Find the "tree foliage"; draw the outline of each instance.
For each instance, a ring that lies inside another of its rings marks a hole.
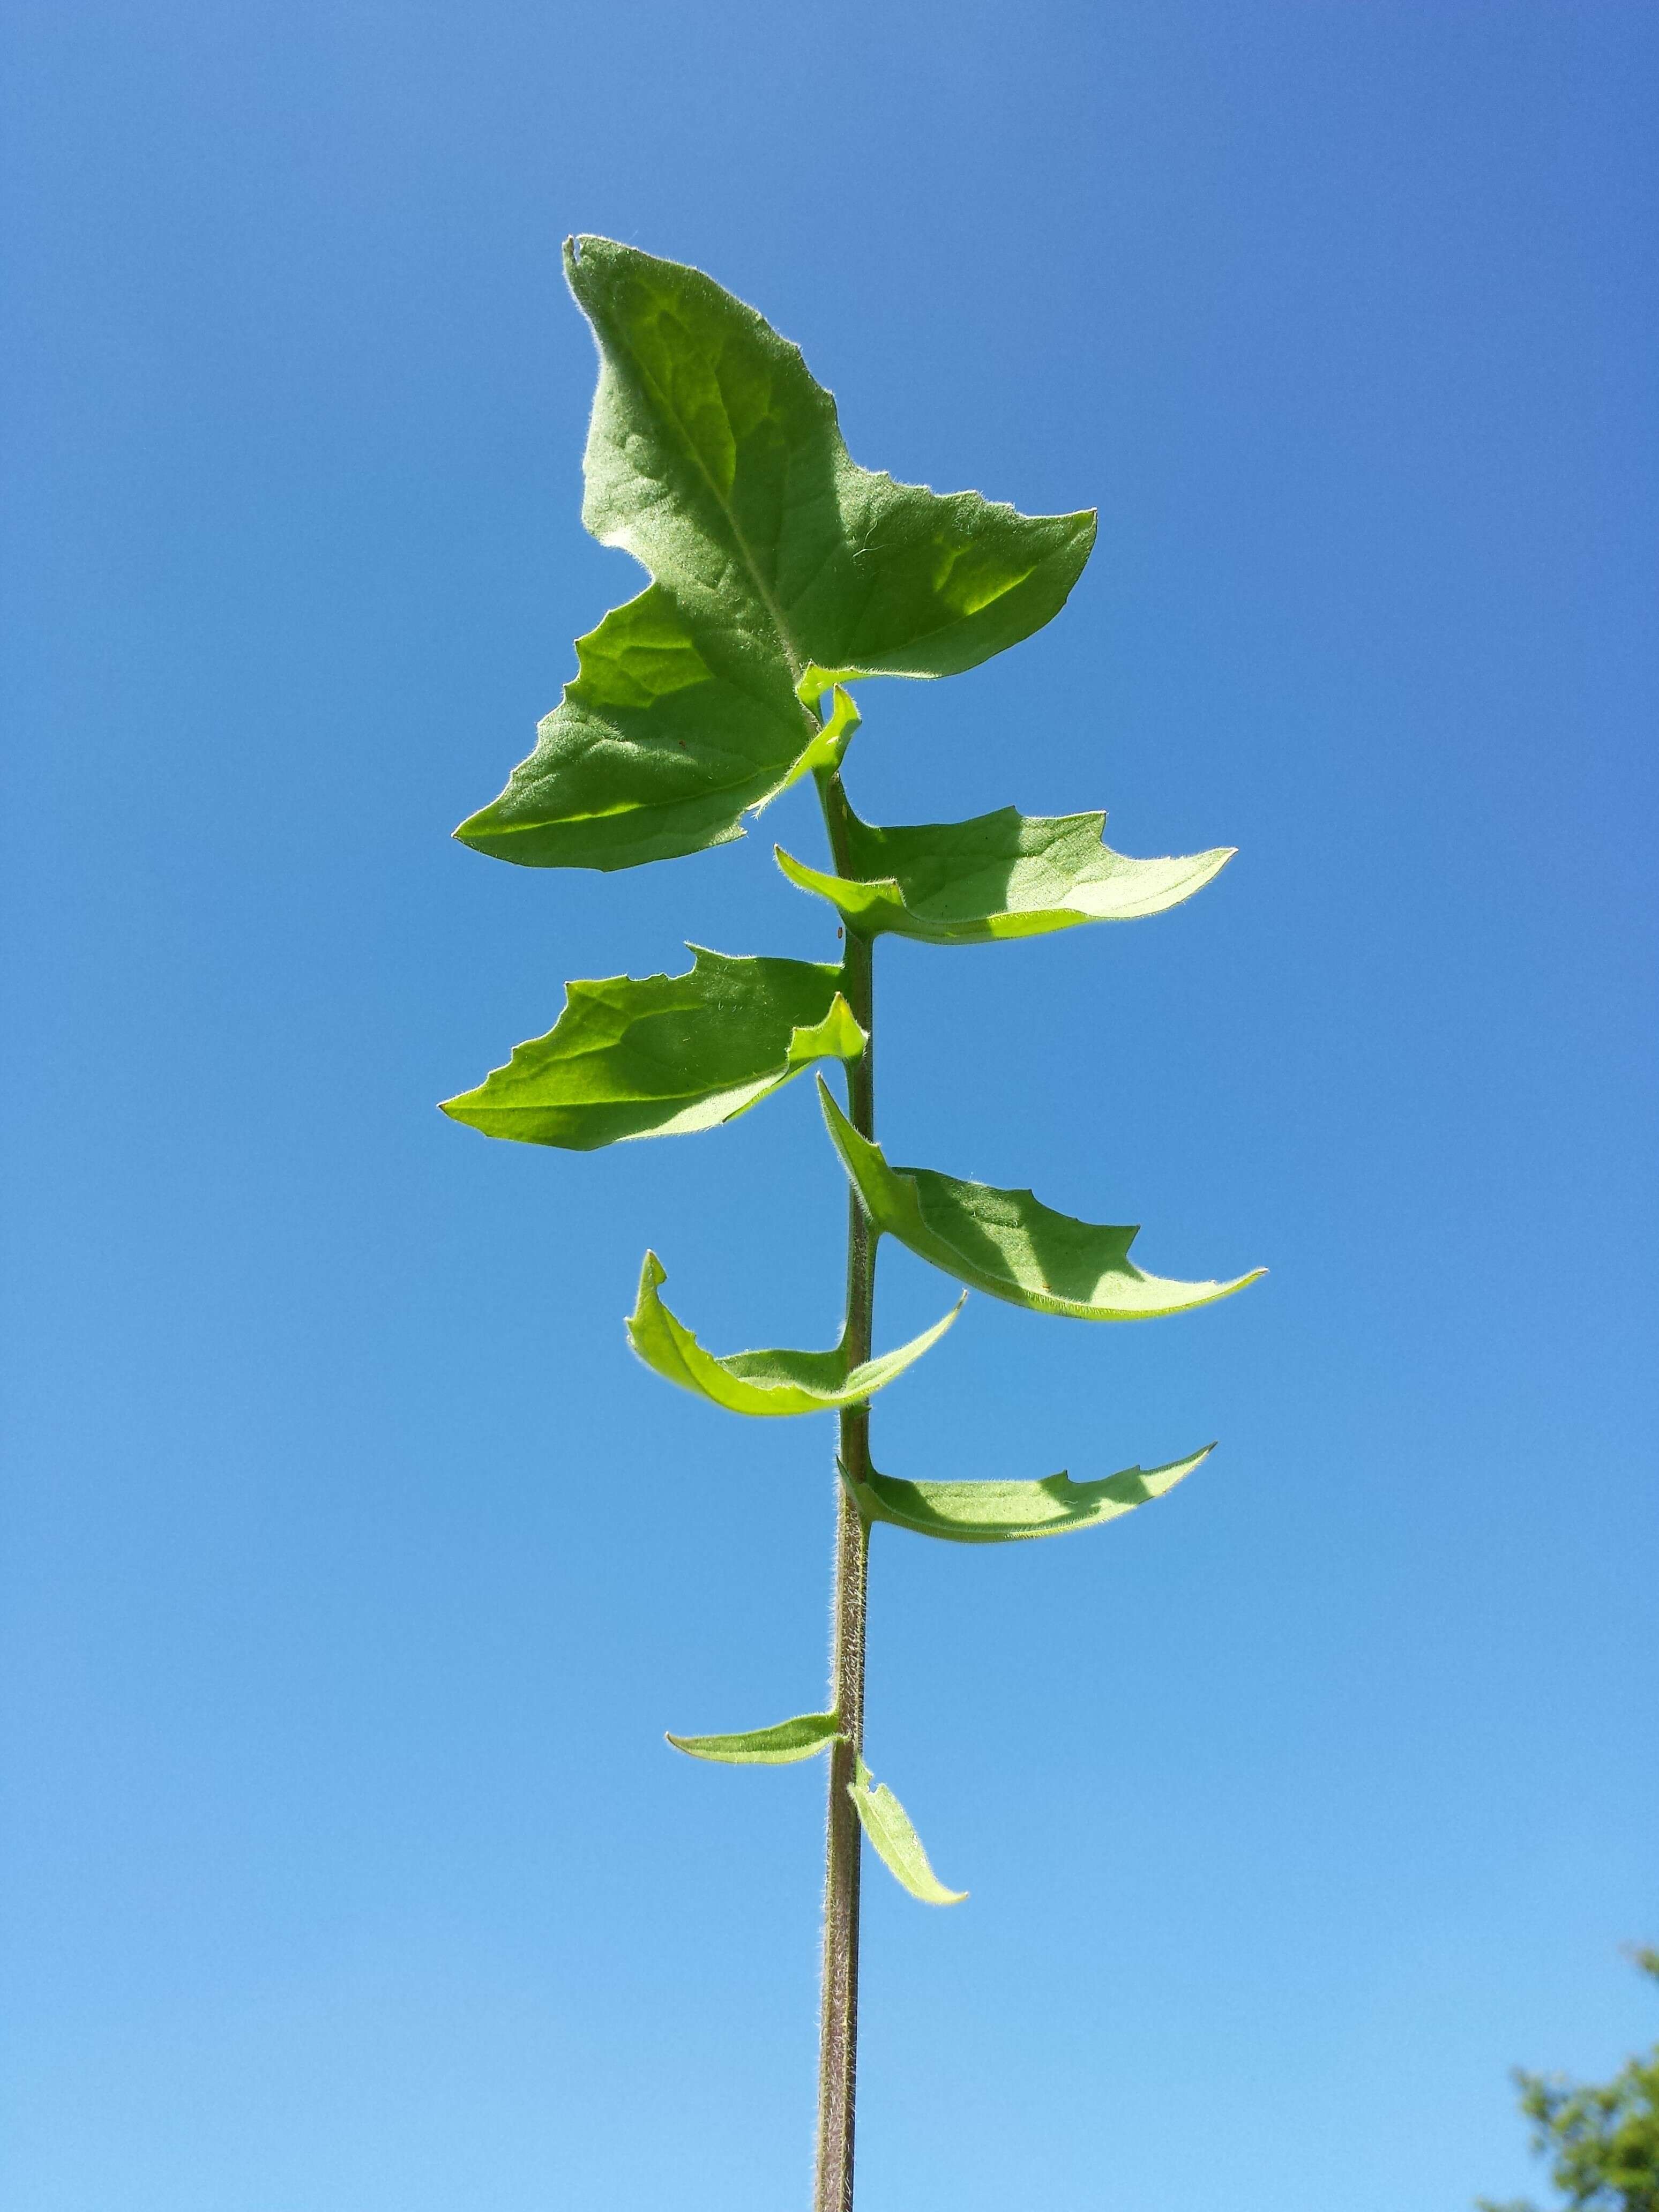
[[[1644,2056],[1632,2057],[1611,2081],[1601,2086],[1574,2085],[1562,2077],[1515,2070],[1522,2110],[1533,2124],[1533,2150],[1550,2161],[1550,2179],[1571,2212],[1659,2212],[1659,2047],[1658,2043]],[[1634,1952],[1634,1961],[1642,1972],[1659,1982],[1659,1949],[1644,1948]],[[1523,2200],[1502,2205],[1481,2198],[1478,2212],[1537,2212]]]

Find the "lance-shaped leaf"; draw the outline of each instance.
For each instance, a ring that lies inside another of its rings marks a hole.
[[[854,1366],[842,1346],[821,1352],[774,1349],[741,1352],[720,1358],[708,1354],[657,1295],[666,1273],[653,1252],[643,1262],[635,1309],[626,1322],[630,1345],[644,1363],[666,1379],[730,1411],[756,1416],[786,1416],[830,1411],[859,1404],[895,1379],[930,1349],[955,1321],[963,1301],[926,1332],[892,1352]]]
[[[1093,921],[1127,920],[1158,913],[1183,902],[1212,879],[1232,856],[1232,848],[1185,857],[1134,860],[1103,844],[1103,813],[1029,818],[1006,808],[961,823],[878,828],[850,817],[848,834],[853,880],[810,868],[776,848],[778,865],[793,883],[830,901],[854,927],[868,936],[890,932],[939,945],[973,944],[1041,934]]]
[[[840,967],[783,959],[731,957],[693,945],[693,967],[685,975],[573,981],[566,986],[566,1007],[550,1034],[516,1047],[507,1066],[495,1070],[478,1088],[443,1103],[443,1112],[492,1136],[573,1149],[590,1149],[623,1139],[704,1129],[734,1118],[817,1059],[856,1060],[866,1042],[840,992]]]
[[[832,1713],[816,1713],[795,1717],[776,1724],[746,1733],[691,1737],[666,1734],[667,1742],[694,1758],[721,1763],[774,1765],[799,1762],[827,1749],[840,1732],[839,1717]]]
[[[863,1829],[883,1861],[902,1886],[920,1901],[942,1906],[963,1900],[969,1893],[949,1891],[934,1875],[922,1844],[902,1805],[886,1784],[876,1785],[861,1757],[855,1761],[854,1778],[848,1786]]]
[[[1101,1526],[1164,1494],[1200,1465],[1215,1448],[1212,1443],[1187,1458],[1148,1470],[1135,1467],[1096,1481],[1074,1484],[1065,1472],[1040,1481],[915,1482],[886,1476],[872,1470],[867,1483],[849,1479],[848,1486],[866,1521],[882,1521],[923,1534],[958,1542],[997,1543],[1045,1537]]]
[[[831,396],[811,377],[797,348],[702,273],[599,237],[566,243],[566,276],[599,341],[600,372],[585,458],[584,524],[601,542],[631,551],[655,580],[578,643],[579,672],[500,798],[460,825],[462,842],[519,863],[611,869],[703,848],[740,834],[738,821],[810,765],[819,726],[807,708],[840,677],[880,673],[939,677],[969,668],[1030,635],[1059,611],[1087,558],[1096,532],[1093,514],[1030,518],[969,492],[943,495],[858,467],[846,452]]]
[[[890,1168],[878,1146],[860,1136],[836,1106],[819,1077],[821,1099],[831,1136],[872,1224],[960,1281],[1031,1310],[1095,1321],[1123,1321],[1157,1317],[1192,1310],[1236,1292],[1266,1272],[1260,1269],[1230,1281],[1181,1282],[1146,1275],[1127,1257],[1138,1228],[1085,1223],[1044,1206],[1029,1189],[1005,1190],[922,1170]]]

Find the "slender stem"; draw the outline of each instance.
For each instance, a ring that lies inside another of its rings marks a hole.
[[[829,1760],[817,2148],[814,2212],[853,2212],[861,1830],[849,1788],[862,1744],[869,1532],[844,1477],[862,1481],[870,1469],[868,1404],[841,1413],[830,1698],[842,1725]],[[870,1042],[848,1073],[849,1118],[861,1134],[874,1136],[872,941],[848,928],[842,992]],[[845,1342],[849,1365],[871,1356],[876,1238],[856,1196],[849,1187]],[[846,799],[837,775],[820,778],[820,793],[836,872],[849,876]]]

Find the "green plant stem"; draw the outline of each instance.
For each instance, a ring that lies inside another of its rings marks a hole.
[[[865,1480],[870,1469],[868,1404],[843,1412],[839,1418],[836,1524],[830,1696],[841,1726],[829,1760],[817,2147],[814,2212],[851,2212],[853,2202],[858,2005],[859,1928],[862,1832],[850,1790],[862,1742],[869,1532],[846,1478]],[[868,1040],[863,1054],[848,1070],[849,1118],[862,1135],[874,1136],[872,940],[848,928],[842,992]],[[845,1338],[849,1361],[856,1364],[871,1355],[876,1237],[855,1191],[849,1188]],[[849,874],[847,804],[838,775],[818,780],[826,825],[837,873]]]

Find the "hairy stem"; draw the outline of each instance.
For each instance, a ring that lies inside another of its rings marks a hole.
[[[869,1530],[842,1474],[838,1472],[830,1698],[842,1726],[829,1761],[817,2148],[814,2212],[852,2212],[854,2182],[861,1830],[849,1788],[862,1742]],[[849,1118],[861,1134],[874,1136],[872,942],[848,927],[842,989],[852,1012],[869,1039],[864,1054],[848,1071]],[[845,1340],[849,1364],[871,1357],[876,1239],[854,1191],[849,1188]],[[861,1482],[869,1473],[868,1403],[839,1415],[839,1468]],[[849,875],[846,800],[837,775],[820,778],[820,793],[836,872]]]

